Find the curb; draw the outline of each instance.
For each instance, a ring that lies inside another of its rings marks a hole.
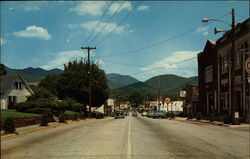
[[[64,125],[77,123],[89,120],[93,120],[91,119],[81,119],[83,120],[73,121],[67,121],[64,123],[57,123],[52,125],[44,126],[39,126],[39,127],[27,130],[25,130],[15,133],[3,135],[1,136],[1,140],[5,140],[19,136],[26,134],[35,132],[51,128],[54,128],[59,127]]]
[[[230,125],[221,123],[220,125],[220,123],[208,122],[201,121],[195,120],[177,120],[180,121],[185,121],[193,123],[201,123],[213,125],[219,126],[230,127]]]

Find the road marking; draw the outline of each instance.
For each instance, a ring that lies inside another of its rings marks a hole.
[[[128,141],[127,154],[127,159],[131,159],[132,158],[131,155],[132,155],[131,152],[131,118],[129,115],[129,121],[128,134]]]

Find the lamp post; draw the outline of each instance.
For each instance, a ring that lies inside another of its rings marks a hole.
[[[236,115],[235,111],[234,100],[234,70],[233,72],[234,66],[234,59],[235,41],[234,37],[235,31],[235,17],[234,8],[232,8],[232,13],[231,11],[232,17],[232,22],[231,24],[221,20],[215,19],[211,19],[205,18],[201,21],[205,23],[211,21],[218,21],[228,25],[231,26],[231,52],[230,52],[228,61],[229,61],[229,95],[229,109],[232,116],[234,120],[233,119],[233,124],[238,124],[239,122],[239,120],[235,120]],[[215,34],[220,32],[224,32],[226,31],[218,30],[215,28],[214,32]],[[237,113],[238,115],[238,112]]]

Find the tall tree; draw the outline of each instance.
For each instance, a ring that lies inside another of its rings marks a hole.
[[[143,104],[144,96],[144,95],[138,92],[136,92],[132,93],[129,97],[129,101],[132,106],[133,107],[137,107],[141,104]]]
[[[43,79],[41,81],[39,85],[39,87],[43,87],[45,88],[50,92],[55,95],[59,95],[57,93],[57,88],[58,82],[60,75],[49,75],[47,76]]]
[[[5,65],[4,64],[0,64],[0,76],[8,74],[7,73],[7,72],[5,68]]]
[[[73,60],[75,61],[71,61],[66,65],[64,65],[64,71],[61,73],[57,82],[57,93],[58,97],[62,99],[66,97],[69,97],[74,99],[78,102],[87,105],[89,102],[88,88],[89,84],[88,79],[88,65],[86,61],[82,61]],[[101,106],[107,100],[109,91],[107,81],[104,70],[100,69],[98,65],[92,62],[90,65],[90,72],[91,90],[92,102],[92,106],[97,107]]]

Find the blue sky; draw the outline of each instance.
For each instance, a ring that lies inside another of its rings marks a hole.
[[[96,47],[97,49],[91,51],[91,59],[96,62],[108,73],[117,73],[127,75],[131,75],[136,78],[143,81],[151,77],[162,74],[175,74],[181,76],[188,77],[197,75],[197,63],[196,54],[203,50],[205,44],[208,39],[215,40],[222,36],[222,34],[213,34],[214,27],[227,30],[231,27],[219,22],[202,23],[200,20],[206,17],[211,18],[219,18],[224,21],[231,22],[231,9],[235,8],[237,23],[244,21],[249,15],[249,5],[248,1],[168,1],[128,1],[124,2],[120,1],[75,1],[77,2],[58,1],[48,2],[44,1],[18,2],[13,1],[11,2],[1,2],[1,62],[11,68],[41,67],[45,69],[59,68],[63,69],[63,64],[73,59],[86,58],[87,50],[80,50],[81,46],[85,46]]]

